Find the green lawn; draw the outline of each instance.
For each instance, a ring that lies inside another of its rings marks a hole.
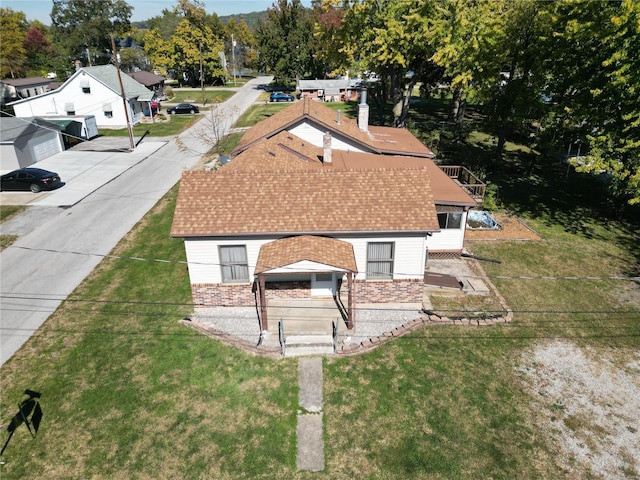
[[[136,140],[148,131],[148,136],[159,137],[173,136],[178,134],[189,127],[202,118],[202,114],[198,115],[168,115],[162,114],[158,120],[154,123],[139,123],[133,126],[133,135]],[[110,137],[119,136],[128,136],[128,128],[118,129],[111,129],[101,128],[99,132],[101,136],[106,136]]]
[[[569,186],[553,169],[537,168],[517,183],[506,173],[526,167],[512,160],[496,178],[501,187],[503,205],[520,214],[543,238],[537,242],[473,242],[473,253],[503,262],[482,264],[514,312],[513,323],[488,327],[426,327],[361,356],[324,359],[325,471],[314,473],[296,471],[297,360],[256,358],[198,334],[177,322],[192,311],[183,241],[168,237],[177,192],[174,188],[112,252],[124,258],[107,258],[2,369],[2,421],[6,424],[16,412],[25,388],[42,392],[43,424],[35,440],[22,425],[12,438],[0,465],[0,478],[81,478],[356,479],[551,479],[571,477],[559,468],[558,449],[535,423],[529,396],[516,369],[523,351],[535,343],[559,337],[596,349],[614,350],[621,366],[634,359],[640,345],[640,295],[637,283],[619,280],[526,280],[502,277],[581,276],[603,277],[639,275],[640,224],[606,219],[590,209],[597,201],[589,179],[578,178]],[[284,106],[264,105],[249,113],[256,119]],[[130,257],[169,260],[173,263],[134,260]],[[569,201],[580,191],[586,203]]]
[[[213,90],[207,89],[204,93],[204,97],[205,101],[203,103],[203,91],[197,87],[189,90],[173,90],[173,96],[167,99],[164,103],[191,103],[199,107],[205,105],[209,105],[213,103],[220,103],[225,101],[236,93],[234,90]]]
[[[23,206],[9,205],[0,205],[0,223],[10,219],[12,217],[25,210],[27,207]],[[0,234],[0,251],[4,250],[8,246],[17,240],[17,235],[12,235]]]

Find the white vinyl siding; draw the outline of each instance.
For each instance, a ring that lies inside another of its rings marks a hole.
[[[223,245],[246,245],[249,276],[252,282],[259,253],[261,246],[278,238],[244,239],[234,239],[230,237],[222,238],[185,239],[185,247],[189,267],[190,283],[195,284],[221,284],[222,280],[218,246]],[[426,257],[426,247],[427,241],[423,235],[401,236],[388,235],[379,237],[371,236],[341,236],[335,238],[352,243],[358,272],[356,278],[360,280],[366,280],[367,254],[367,243],[372,242],[394,242],[394,279],[423,279]]]
[[[190,280],[192,284],[218,284],[222,283],[222,272],[220,267],[221,263],[219,255],[219,246],[224,245],[244,245],[246,248],[247,262],[250,281],[252,281],[257,259],[261,245],[268,242],[263,240],[234,240],[229,238],[219,239],[203,238],[205,239],[185,239],[185,247],[189,268]]]
[[[301,138],[317,147],[323,148],[323,137],[326,132],[326,130],[319,129],[314,126],[307,123],[303,123],[288,130],[293,134]],[[331,148],[335,150],[339,150],[355,152],[366,152],[362,148],[354,143],[350,143],[341,140],[332,135]]]
[[[466,222],[467,216],[467,212],[462,212],[461,223],[461,227],[457,229],[443,229],[439,232],[434,233],[429,237],[427,239],[427,245],[430,252],[436,251],[461,251],[463,247]]]

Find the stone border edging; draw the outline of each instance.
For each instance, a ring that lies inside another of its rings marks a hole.
[[[282,358],[280,347],[267,347],[263,345],[256,345],[248,341],[227,333],[214,329],[207,325],[197,321],[181,319],[180,323],[193,329],[211,338],[215,338],[225,345],[238,348],[255,355],[271,358]]]
[[[415,319],[380,336],[373,337],[365,340],[357,344],[341,345],[336,352],[337,355],[344,356],[356,355],[368,352],[376,348],[391,339],[401,337],[423,326],[440,325],[488,326],[500,323],[507,323],[513,321],[513,312],[495,286],[487,276],[486,273],[480,264],[476,262],[475,266],[497,298],[506,313],[503,315],[478,319],[470,319],[466,318],[458,319],[453,319],[433,313],[426,312],[422,317]]]

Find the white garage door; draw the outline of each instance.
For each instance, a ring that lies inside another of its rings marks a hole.
[[[50,137],[40,140],[35,140],[31,142],[31,148],[33,153],[33,157],[36,162],[44,159],[61,151],[60,145],[58,141],[57,137]]]

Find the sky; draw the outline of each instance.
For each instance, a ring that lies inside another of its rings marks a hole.
[[[215,13],[220,16],[242,13],[248,13],[267,10],[276,0],[204,0],[205,8],[208,13]],[[0,7],[24,12],[28,21],[38,20],[46,25],[50,25],[50,14],[53,4],[52,0],[0,0]],[[142,21],[160,15],[163,9],[172,9],[176,4],[176,0],[127,0],[127,3],[133,7],[131,22]],[[311,0],[302,0],[302,4],[306,7],[311,7]]]

